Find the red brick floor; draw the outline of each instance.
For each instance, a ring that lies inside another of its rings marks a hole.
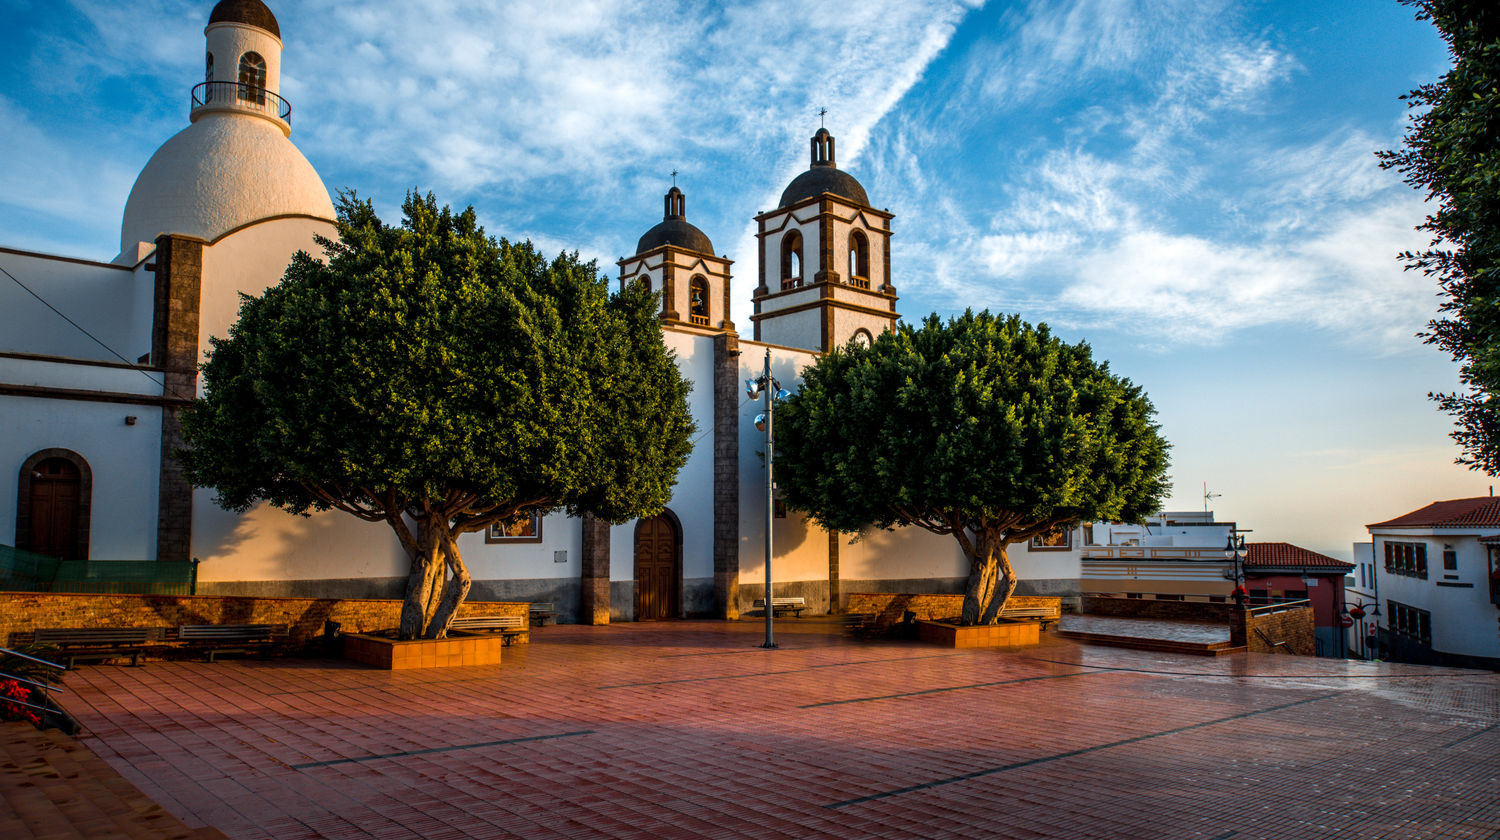
[[[147,668],[89,667],[68,676],[67,707],[90,731],[83,742],[189,826],[211,825],[236,838],[971,838],[1500,838],[1500,674],[1248,654],[1212,660],[1060,642],[1018,651],[952,651],[910,642],[853,642],[828,620],[780,621],[777,651],[759,650],[759,623],[690,622],[549,627],[534,634],[532,645],[508,648],[504,666],[391,673],[326,661],[152,662]]]

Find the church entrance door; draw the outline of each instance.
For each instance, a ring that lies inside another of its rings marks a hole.
[[[47,458],[35,466],[30,485],[30,534],[26,544],[18,548],[68,560],[76,560],[79,520],[79,505],[81,478],[77,467],[64,458]]]
[[[635,619],[639,621],[675,618],[679,616],[679,597],[681,574],[681,537],[674,519],[666,513],[638,521],[635,531],[634,561],[635,565]]]

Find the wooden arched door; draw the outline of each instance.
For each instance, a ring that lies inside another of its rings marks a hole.
[[[78,556],[82,479],[78,467],[68,460],[60,457],[52,457],[41,461],[32,468],[29,491],[30,530],[22,549],[67,560],[82,559]]]
[[[674,517],[665,513],[638,521],[635,530],[634,562],[635,572],[635,617],[637,621],[676,618],[680,614],[681,560],[681,536]]]

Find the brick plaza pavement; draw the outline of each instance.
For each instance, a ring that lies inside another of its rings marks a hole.
[[[548,627],[533,633],[533,645],[508,649],[504,666],[390,673],[316,660],[153,662],[145,668],[89,667],[68,676],[67,708],[90,730],[82,741],[188,826],[214,826],[234,838],[959,838],[1403,838],[1500,839],[1500,674],[1244,653],[1213,659],[1095,647],[1059,640],[1021,651],[953,651],[911,642],[856,642],[827,619],[778,622],[779,651],[760,651],[758,622],[691,622]]]

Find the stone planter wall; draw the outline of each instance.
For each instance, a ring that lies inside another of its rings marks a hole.
[[[1027,620],[1005,621],[995,625],[963,626],[941,622],[924,620],[918,622],[918,640],[953,648],[1019,647],[1040,644],[1040,622]]]
[[[459,667],[499,665],[502,658],[503,640],[501,636],[463,635],[436,640],[397,641],[381,637],[350,633],[344,637],[344,657],[352,661],[388,670],[402,670],[420,668]]]

